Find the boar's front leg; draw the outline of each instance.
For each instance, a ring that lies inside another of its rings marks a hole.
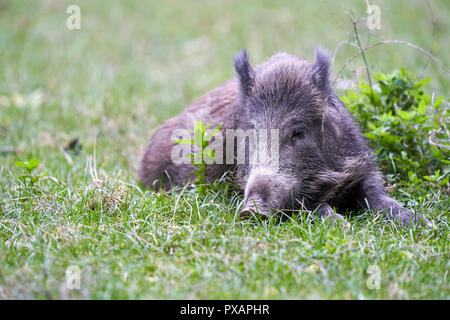
[[[381,179],[376,177],[366,179],[363,184],[363,198],[360,200],[363,207],[368,208],[376,212],[384,213],[387,219],[398,221],[407,226],[418,223],[419,224],[429,224],[429,222],[419,214],[414,212],[413,210],[404,208],[401,204],[387,195],[384,189],[383,184]]]
[[[343,221],[346,226],[349,227],[351,223],[347,222],[343,216],[335,212],[331,206],[328,203],[324,202],[317,207],[316,211],[319,217],[324,219],[328,219],[332,221],[334,225],[335,220],[339,220]]]

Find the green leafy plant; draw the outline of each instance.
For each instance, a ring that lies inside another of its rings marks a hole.
[[[349,90],[341,98],[357,121],[372,147],[375,151],[380,165],[387,172],[394,173],[398,179],[418,183],[424,179],[437,183],[442,186],[449,183],[449,155],[448,150],[430,142],[430,134],[439,135],[439,140],[442,146],[449,146],[449,137],[444,135],[442,127],[446,128],[445,121],[449,121],[450,113],[449,108],[444,107],[444,98],[427,95],[422,88],[432,79],[428,78],[418,79],[414,74],[407,72],[404,68],[390,74],[378,73],[374,75],[375,82],[372,89],[366,82],[361,82],[358,86],[358,91]]]
[[[212,127],[212,124],[208,124],[205,126],[201,120],[197,120],[195,124],[194,129],[189,131],[194,133],[194,139],[181,139],[172,142],[184,144],[193,145],[199,148],[199,152],[186,155],[186,157],[192,159],[192,163],[198,168],[194,172],[196,179],[194,182],[200,194],[206,194],[208,189],[209,183],[206,177],[206,171],[207,163],[204,159],[208,159],[208,162],[213,162],[216,156],[214,150],[208,147],[208,143],[215,134],[219,132],[223,124],[224,123],[219,124],[216,128],[212,129],[208,134],[205,129]]]
[[[26,173],[22,175],[17,178],[19,179],[25,183],[29,182],[29,184],[33,185],[37,182],[43,177],[47,176],[47,174],[45,173],[37,175],[34,175],[33,172],[36,169],[40,162],[40,160],[36,158],[32,158],[31,160],[27,161],[15,161],[14,164],[19,167],[23,168],[25,172]]]

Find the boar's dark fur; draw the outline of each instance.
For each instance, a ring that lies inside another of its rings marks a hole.
[[[207,166],[207,176],[211,181],[220,178],[227,170],[234,173],[236,183],[245,196],[241,215],[253,213],[267,215],[274,209],[289,211],[304,208],[316,211],[321,217],[342,218],[333,208],[339,212],[368,208],[408,225],[412,222],[425,221],[420,215],[402,207],[399,203],[387,195],[383,186],[383,179],[374,159],[374,155],[348,111],[332,89],[330,81],[330,64],[328,52],[318,47],[315,53],[315,60],[313,64],[294,56],[280,52],[254,69],[250,63],[245,49],[234,57],[234,65],[237,77],[228,81],[199,99],[189,108],[177,116],[166,121],[154,134],[146,151],[139,172],[140,178],[148,187],[169,187],[174,184],[182,184],[194,179],[194,166],[190,164],[175,165],[171,160],[172,144],[171,135],[173,129],[192,129],[196,120],[215,126],[223,122],[222,133],[226,140],[225,129],[269,129],[279,129],[279,164],[277,170],[269,169],[263,164],[213,164]]]

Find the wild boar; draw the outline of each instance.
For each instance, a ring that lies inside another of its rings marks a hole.
[[[382,175],[376,163],[373,153],[352,117],[334,91],[330,81],[330,61],[328,52],[318,46],[315,51],[315,62],[311,63],[287,53],[279,53],[255,68],[250,64],[246,50],[242,50],[233,58],[236,76],[197,100],[193,105],[174,118],[167,120],[154,134],[144,155],[139,172],[139,177],[147,186],[157,188],[183,184],[194,179],[195,166],[186,163],[178,164],[173,161],[174,142],[173,130],[178,129],[193,129],[196,120],[215,126],[222,124],[220,133],[227,150],[218,157],[222,160],[207,166],[207,179],[216,180],[229,170],[234,175],[236,184],[243,193],[244,197],[241,215],[255,214],[268,215],[279,210],[288,212],[302,208],[316,212],[321,218],[342,218],[337,212],[370,208],[374,212],[380,212],[387,218],[397,220],[409,226],[411,222],[424,222],[422,216],[404,207],[386,194]],[[250,135],[228,134],[237,130],[244,132],[265,131],[267,139],[252,140]],[[236,161],[237,149],[234,140],[246,149],[243,162]],[[231,163],[228,156],[231,147],[233,155]],[[252,145],[253,152],[247,150]]]

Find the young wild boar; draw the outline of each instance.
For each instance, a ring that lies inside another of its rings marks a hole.
[[[227,149],[223,157],[229,152],[229,141],[235,161],[237,149],[233,141],[244,141],[245,148],[253,147],[255,152],[246,152],[244,161],[239,162],[221,161],[207,166],[207,176],[211,181],[220,178],[227,170],[234,173],[236,183],[245,196],[241,215],[256,214],[267,215],[276,210],[292,211],[302,208],[316,211],[320,217],[341,218],[333,208],[338,212],[368,208],[382,213],[388,218],[397,220],[407,225],[413,222],[424,221],[420,215],[402,207],[397,201],[387,196],[383,186],[383,178],[375,162],[373,153],[351,116],[330,85],[330,64],[328,52],[318,47],[315,52],[315,62],[311,63],[286,53],[279,53],[254,69],[251,65],[244,49],[234,57],[234,66],[237,76],[202,97],[182,113],[166,122],[155,132],[145,153],[139,172],[140,178],[147,186],[157,188],[161,186],[168,188],[173,184],[182,184],[194,179],[195,166],[191,164],[177,164],[172,161],[174,144],[173,129],[193,129],[196,119],[215,127],[222,123],[221,133]],[[267,139],[260,139],[258,143],[251,142],[250,136],[239,134],[229,135],[230,129],[245,132],[266,130]],[[256,153],[259,160],[251,161]]]

